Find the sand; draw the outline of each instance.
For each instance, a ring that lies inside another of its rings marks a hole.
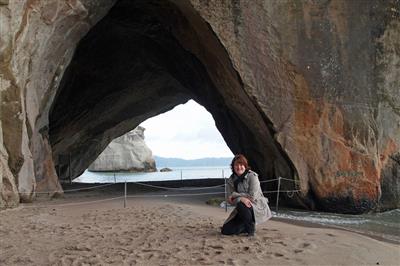
[[[203,197],[182,197],[128,198],[127,207],[123,208],[123,198],[109,201],[97,201],[110,197],[110,195],[87,195],[80,193],[74,196],[48,201],[37,201],[32,204],[26,204],[14,209],[0,211],[0,265],[400,265],[400,245],[383,242],[355,233],[335,229],[304,227],[272,220],[257,226],[256,236],[251,238],[244,236],[223,236],[219,233],[221,225],[228,214],[221,208],[206,205]],[[91,204],[81,204],[90,200]]]

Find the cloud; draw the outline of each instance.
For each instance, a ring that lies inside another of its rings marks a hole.
[[[145,135],[145,141],[155,155],[166,157],[175,157],[187,159],[192,159],[206,157],[228,157],[232,156],[232,152],[228,148],[221,135],[215,126],[215,123],[210,113],[203,107],[191,99],[186,104],[177,106],[170,111],[144,121],[141,125],[146,128]]]

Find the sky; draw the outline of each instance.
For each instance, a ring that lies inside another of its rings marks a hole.
[[[216,128],[214,120],[209,112],[202,106],[190,99],[186,104],[176,106],[175,108],[167,112],[151,118],[143,122],[141,126],[146,129],[144,133],[147,146],[152,150],[153,156],[170,157],[188,159],[195,159],[207,157],[232,157],[233,155],[220,133]]]

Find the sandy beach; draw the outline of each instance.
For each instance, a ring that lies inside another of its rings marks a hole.
[[[222,208],[210,206],[204,203],[209,196],[183,197],[147,197],[151,195],[161,195],[161,192],[148,192],[140,197],[128,198],[126,209],[123,205],[123,198],[107,200],[113,196],[118,197],[122,195],[82,192],[51,200],[38,200],[31,204],[23,204],[18,208],[0,211],[0,265],[399,265],[400,257],[400,245],[384,242],[355,233],[335,229],[306,227],[273,220],[257,226],[256,236],[252,238],[244,236],[221,236],[219,229],[228,214]]]

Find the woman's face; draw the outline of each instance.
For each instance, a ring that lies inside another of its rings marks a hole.
[[[246,169],[244,165],[238,162],[235,162],[234,164],[234,168],[235,174],[239,176],[243,174],[244,173]]]

